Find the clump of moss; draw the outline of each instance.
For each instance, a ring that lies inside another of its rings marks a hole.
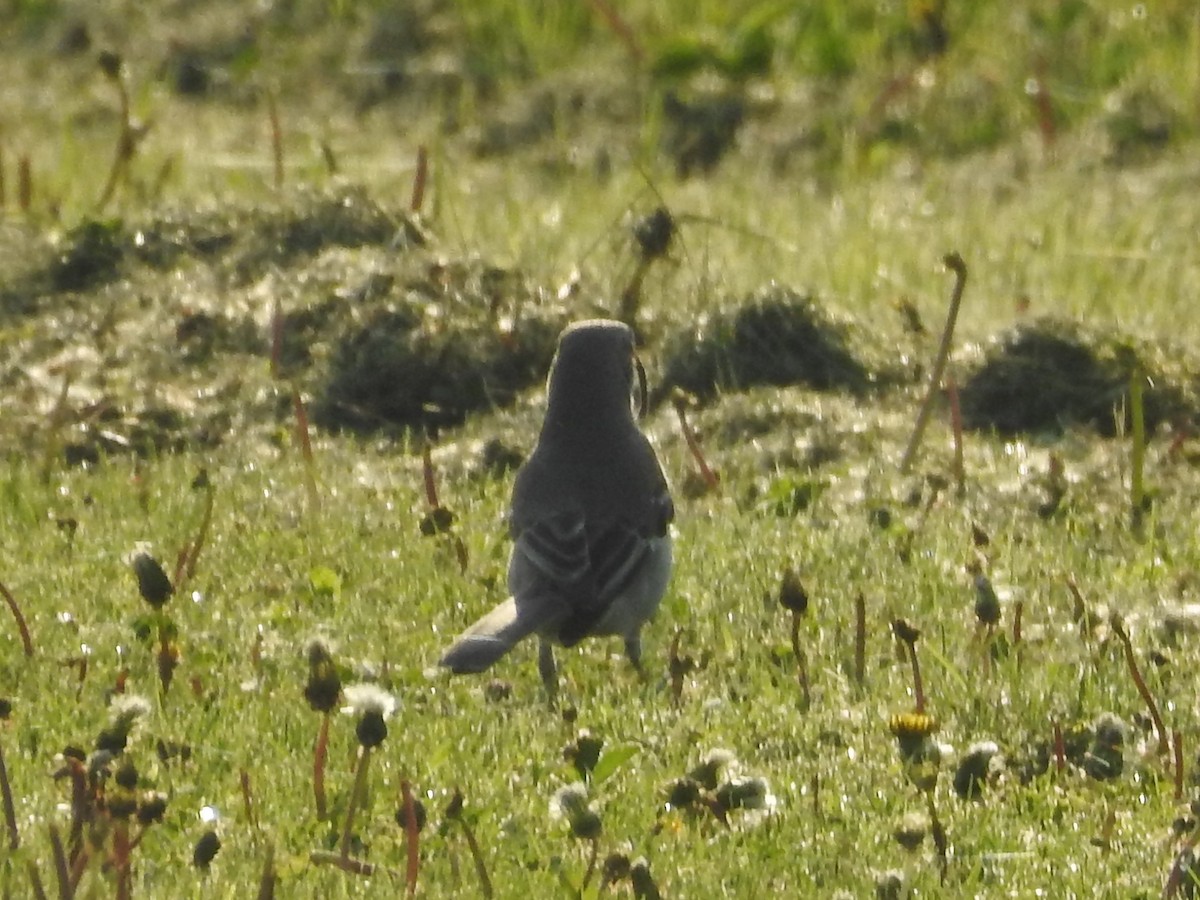
[[[1113,436],[1135,371],[1145,372],[1151,381],[1144,394],[1146,426],[1152,429],[1163,422],[1196,415],[1185,373],[1170,370],[1162,360],[1126,336],[1091,334],[1076,323],[1054,319],[1042,319],[1018,326],[998,338],[982,362],[963,382],[960,393],[965,428],[1010,434],[1060,429],[1071,424],[1090,425],[1106,436]]]
[[[885,365],[873,366],[864,360],[870,353],[865,337],[848,322],[834,320],[810,295],[772,284],[753,295],[734,312],[714,315],[697,329],[678,332],[668,340],[664,350],[663,378],[654,398],[660,401],[677,387],[707,401],[722,391],[739,391],[758,385],[804,385],[820,390],[842,390],[857,394],[865,393],[875,382],[896,377]]]

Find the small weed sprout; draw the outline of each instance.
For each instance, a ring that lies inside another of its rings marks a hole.
[[[58,757],[59,766],[54,775],[56,781],[66,781],[70,786],[70,826],[65,849],[55,828],[51,833],[60,897],[74,896],[90,869],[114,880],[114,894],[120,900],[132,897],[134,851],[140,846],[150,828],[163,822],[168,802],[165,794],[145,785],[134,761],[125,751],[135,728],[150,712],[150,702],[133,695],[117,696],[110,705],[108,721],[95,740],[96,749],[89,755],[77,747],[66,747]],[[30,869],[31,884],[39,895],[40,878]]]

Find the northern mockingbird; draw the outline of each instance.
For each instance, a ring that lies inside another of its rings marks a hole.
[[[516,476],[508,525],[514,541],[507,574],[510,597],[467,629],[444,654],[440,663],[455,673],[484,672],[520,640],[535,632],[539,637],[539,673],[552,700],[557,692],[557,673],[552,644],[572,646],[587,636],[622,636],[629,660],[641,672],[640,628],[655,613],[669,580],[672,564],[670,525],[675,511],[664,476],[653,449],[635,422],[632,404],[635,371],[644,406],[644,375],[635,357],[633,332],[619,321],[597,320],[575,323],[563,331],[549,377],[547,408],[537,445]]]

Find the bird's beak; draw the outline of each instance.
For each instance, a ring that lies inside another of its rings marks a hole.
[[[638,391],[638,406],[637,417],[639,420],[644,418],[648,411],[648,396],[647,379],[644,367],[640,360],[635,354],[633,358],[633,362],[637,377]]]

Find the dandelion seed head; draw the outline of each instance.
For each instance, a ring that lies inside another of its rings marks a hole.
[[[362,715],[373,713],[386,719],[394,713],[396,706],[396,700],[390,693],[374,684],[366,683],[359,683],[344,687],[344,697],[347,705],[342,708],[343,712],[350,715]]]

